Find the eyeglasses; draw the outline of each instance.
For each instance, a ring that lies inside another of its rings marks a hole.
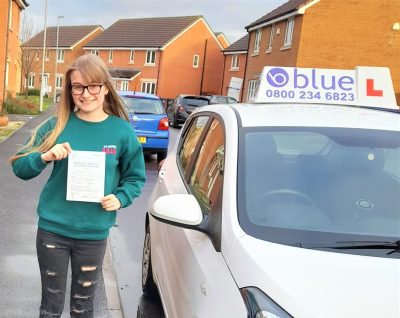
[[[83,94],[85,89],[87,89],[89,93],[93,95],[98,94],[100,93],[101,89],[104,84],[91,84],[89,85],[72,85],[71,87],[71,91],[73,95],[81,95]]]

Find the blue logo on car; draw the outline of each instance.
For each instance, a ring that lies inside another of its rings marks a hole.
[[[289,80],[289,76],[287,72],[283,69],[281,68],[273,68],[267,73],[266,78],[269,84],[273,87],[281,87],[285,86],[288,82]]]

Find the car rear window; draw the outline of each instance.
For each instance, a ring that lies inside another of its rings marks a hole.
[[[183,100],[183,104],[187,106],[198,107],[199,107],[203,106],[208,105],[208,100],[206,99],[190,97],[184,97]]]
[[[150,99],[124,96],[122,99],[126,106],[129,112],[137,114],[164,114],[165,112],[164,108],[160,100],[156,99]]]

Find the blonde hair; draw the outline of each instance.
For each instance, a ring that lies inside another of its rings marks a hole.
[[[91,54],[83,55],[76,59],[66,72],[61,98],[56,108],[56,123],[54,129],[45,135],[38,146],[34,146],[38,130],[44,123],[40,125],[36,128],[27,144],[15,155],[10,158],[10,163],[21,157],[25,156],[33,152],[44,153],[53,147],[58,137],[65,127],[71,113],[74,112],[75,108],[71,91],[71,75],[73,71],[79,71],[88,83],[102,83],[108,89],[108,93],[105,97],[103,108],[107,114],[116,116],[128,120],[128,116],[122,103],[114,87],[110,74],[106,65],[97,55]]]

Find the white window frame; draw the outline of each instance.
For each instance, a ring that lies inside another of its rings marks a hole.
[[[30,73],[28,76],[27,83],[27,87],[30,88],[34,88],[35,73]]]
[[[123,91],[128,91],[129,89],[129,81],[127,80],[121,80],[120,85],[120,90]]]
[[[130,50],[130,52],[129,63],[133,64],[134,62],[134,55],[135,51],[134,50]]]
[[[45,52],[45,60],[48,61],[49,61],[50,57],[50,50],[46,49]]]
[[[198,68],[199,66],[199,60],[200,58],[198,54],[195,54],[193,57],[193,66],[194,68]]]
[[[257,86],[258,80],[250,80],[248,83],[247,100],[247,102],[251,102],[249,101],[256,96]]]
[[[9,72],[10,62],[8,62],[6,63],[5,78],[5,87],[8,87],[9,81]]]
[[[156,90],[156,82],[154,81],[145,81],[141,82],[141,92],[153,94],[155,94]]]
[[[91,49],[91,54],[93,54],[99,56],[99,50],[95,49]]]
[[[65,50],[61,49],[58,49],[57,52],[57,63],[63,63],[64,61],[65,54]]]
[[[273,25],[275,24],[271,25],[270,34],[268,43],[267,52],[271,52],[272,51],[273,39],[273,38],[275,34],[275,25]]]
[[[284,47],[290,47],[292,42],[294,27],[294,18],[292,18],[287,20],[285,35],[284,42]]]
[[[252,51],[256,54],[257,53],[259,53],[260,47],[261,38],[262,30],[260,29],[258,29],[255,34],[254,50]]]
[[[10,17],[8,27],[10,30],[14,30],[12,28],[12,21],[13,11],[12,13],[13,9],[12,11],[13,7],[13,1],[9,1],[11,2],[7,2],[11,4],[9,16]]]
[[[238,70],[239,68],[239,56],[238,54],[234,54],[232,55],[231,66],[231,70]]]
[[[113,61],[113,50],[109,50],[108,61],[110,63],[114,62]]]
[[[56,77],[56,89],[60,89],[62,88],[62,84],[63,76],[62,74],[57,74]]]
[[[147,50],[146,53],[145,65],[155,65],[156,57],[156,51],[154,50]]]

